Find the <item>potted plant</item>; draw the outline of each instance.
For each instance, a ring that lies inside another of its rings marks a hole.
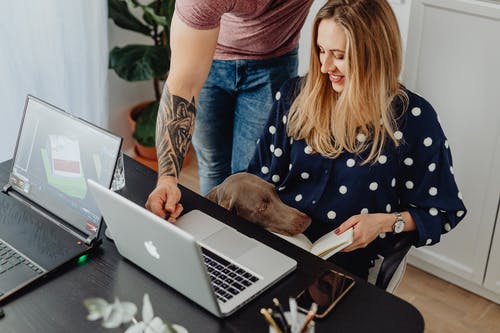
[[[156,159],[155,140],[155,131],[156,119],[161,93],[161,86],[165,80],[170,66],[170,51],[169,42],[170,26],[176,0],[157,0],[147,3],[137,0],[108,0],[108,16],[117,26],[151,37],[152,45],[129,45],[122,47],[114,47],[109,54],[109,68],[114,70],[119,77],[128,81],[139,81],[152,80],[154,90],[155,100],[141,103],[132,108],[129,114],[129,119],[132,123],[133,137],[137,141],[136,149],[137,153],[148,159]]]

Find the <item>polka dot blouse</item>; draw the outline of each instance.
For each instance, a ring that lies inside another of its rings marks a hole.
[[[300,79],[296,78],[285,84],[276,95],[270,118],[257,145],[257,149],[247,171],[254,174],[275,185],[278,193],[283,202],[308,214],[314,221],[305,233],[313,240],[336,227],[353,215],[361,214],[409,211],[417,225],[418,239],[415,246],[429,245],[439,242],[441,234],[448,232],[456,226],[466,213],[461,194],[454,179],[450,147],[441,127],[436,112],[426,100],[408,90],[409,108],[398,119],[398,127],[394,134],[400,145],[387,144],[381,156],[373,163],[361,164],[364,157],[345,152],[335,159],[322,157],[302,140],[294,140],[286,134],[287,115]],[[391,242],[392,235],[382,234],[375,242]],[[367,140],[364,134],[358,134],[357,141]]]

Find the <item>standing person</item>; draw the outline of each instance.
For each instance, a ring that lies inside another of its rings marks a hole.
[[[300,31],[313,0],[177,0],[171,26],[170,44],[172,53],[170,71],[161,98],[157,121],[156,140],[159,172],[157,186],[149,196],[146,207],[156,214],[163,217],[169,214],[169,220],[174,222],[182,210],[178,185],[178,176],[194,130],[193,142],[198,159],[201,192],[204,196],[211,188],[221,182],[232,173],[246,169],[254,151],[256,142],[269,115],[274,95],[284,81],[297,75],[297,47]]]
[[[386,0],[329,0],[319,11],[314,20],[310,67],[307,77],[293,79],[282,87],[248,170],[276,186],[279,195],[283,202],[309,215],[313,222],[304,233],[313,241],[333,229],[338,235],[350,228],[354,229],[353,244],[331,257],[334,262],[360,277],[367,277],[371,261],[381,251],[392,247],[403,232],[413,232],[415,246],[435,244],[440,241],[441,234],[448,232],[465,216],[466,210],[454,178],[450,148],[433,107],[422,97],[410,91],[398,82],[402,64],[402,52],[399,28],[394,13]]]

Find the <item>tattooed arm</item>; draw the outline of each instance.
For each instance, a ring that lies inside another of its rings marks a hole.
[[[181,97],[177,96],[171,96],[167,86],[165,86],[160,103],[156,127],[156,144],[158,160],[158,173],[159,177],[170,176],[178,178],[182,164],[184,158],[189,146],[194,128],[194,124],[196,109],[194,103],[194,97],[190,103]]]
[[[156,144],[158,160],[158,180],[157,185],[147,200],[146,207],[157,215],[164,217],[169,213],[169,221],[174,222],[182,211],[182,207],[179,202],[181,195],[178,185],[178,178],[184,158],[189,146],[194,129],[194,125],[196,110],[195,101],[208,75],[212,61],[219,32],[219,28],[204,30],[198,30],[190,27],[181,21],[175,12],[172,21],[170,38],[171,50],[171,62],[169,75],[163,90],[158,113],[156,132]]]

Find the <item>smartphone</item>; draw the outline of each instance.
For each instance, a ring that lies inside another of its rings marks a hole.
[[[353,278],[342,273],[330,270],[324,272],[317,278],[304,290],[296,297],[298,309],[306,313],[308,312],[313,302],[314,302],[318,305],[318,309],[315,318],[322,318],[326,316],[347,292],[354,286],[355,282]]]

